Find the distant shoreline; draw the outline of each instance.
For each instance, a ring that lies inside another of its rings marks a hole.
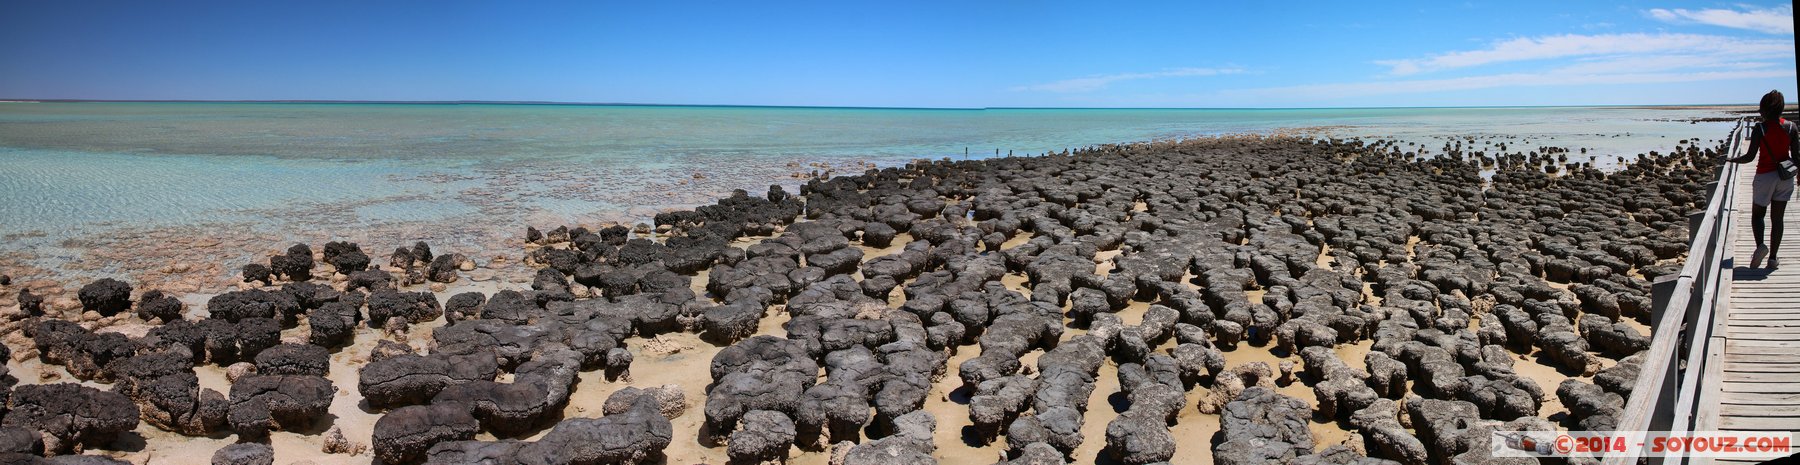
[[[1630,109],[1703,110],[1739,110],[1755,107],[1750,104],[1611,105],[1427,106],[1361,107],[1064,107],[913,107],[712,104],[671,104],[659,103],[472,100],[424,100],[418,101],[394,100],[184,100],[26,99],[0,99],[0,103],[186,103],[209,104],[330,104],[353,105],[507,105],[532,106],[644,107],[697,108],[796,109],[974,111],[1000,110],[1009,111],[1064,110],[1105,110],[1128,111],[1162,110],[1169,111],[1286,111],[1311,110],[1394,110],[1417,109],[1504,109],[1607,108]]]

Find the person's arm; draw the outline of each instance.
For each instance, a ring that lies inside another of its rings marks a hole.
[[[1746,153],[1740,156],[1732,158],[1726,160],[1733,163],[1746,163],[1754,160],[1760,146],[1762,130],[1760,123],[1753,130],[1750,136],[1750,144]]]
[[[1800,163],[1800,125],[1790,121],[1784,121],[1783,128],[1787,134],[1790,140],[1789,149],[1789,157]]]

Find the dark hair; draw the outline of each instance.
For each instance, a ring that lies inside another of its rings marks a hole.
[[[1779,118],[1780,114],[1784,111],[1785,102],[1784,97],[1778,90],[1772,90],[1762,97],[1760,104],[1759,112],[1766,119],[1772,119]]]

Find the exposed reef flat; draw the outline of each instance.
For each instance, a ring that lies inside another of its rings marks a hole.
[[[472,254],[406,237],[288,244],[238,267],[231,287],[60,276],[14,264],[0,273],[0,325],[8,357],[0,456],[18,462],[141,463],[939,463],[1446,463],[1487,451],[1490,430],[1607,429],[1618,415],[1648,336],[1649,280],[1674,272],[1686,247],[1685,215],[1702,201],[1717,155],[1684,140],[1669,154],[1646,154],[1603,171],[1553,152],[1491,156],[1455,144],[1427,158],[1382,141],[1233,137],[1111,146],[1048,156],[922,162],[806,181],[797,191],[738,192],[709,206],[655,213],[654,225],[532,228],[512,238],[511,252]]]

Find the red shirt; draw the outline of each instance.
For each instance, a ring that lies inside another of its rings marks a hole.
[[[1791,151],[1794,147],[1794,140],[1797,136],[1794,124],[1783,119],[1779,119],[1775,124],[1759,124],[1754,128],[1750,142],[1753,150],[1760,148],[1756,174],[1762,174],[1775,172],[1779,162],[1784,160],[1791,156]]]

